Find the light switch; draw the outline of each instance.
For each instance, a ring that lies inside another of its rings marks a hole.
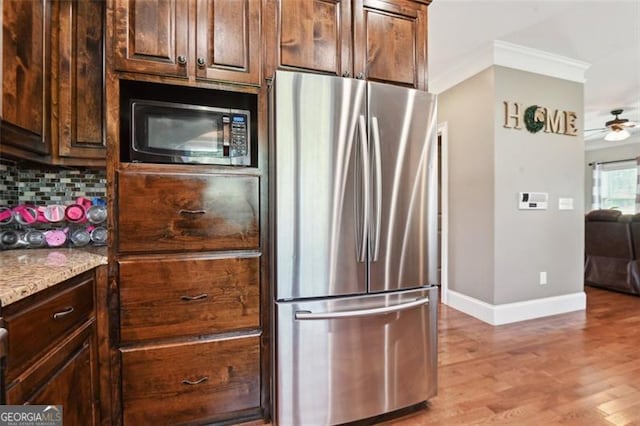
[[[559,198],[558,201],[558,209],[561,210],[572,210],[574,209],[573,202],[573,198]]]

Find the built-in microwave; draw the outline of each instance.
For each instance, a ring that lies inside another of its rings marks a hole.
[[[121,152],[123,161],[134,162],[163,163],[204,164],[239,166],[253,166],[252,155],[255,138],[252,131],[255,113],[251,111],[252,104],[249,95],[194,88],[177,88],[164,85],[146,83],[142,85],[137,82],[123,84],[121,103]]]

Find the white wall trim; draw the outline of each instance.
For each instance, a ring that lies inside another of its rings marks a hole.
[[[586,82],[585,75],[586,70],[590,67],[590,63],[547,52],[498,40],[494,41],[494,64],[503,66],[566,80],[582,83]]]
[[[548,76],[580,83],[585,83],[585,71],[590,67],[589,63],[544,51],[499,40],[495,40],[474,54],[467,56],[463,61],[445,70],[439,75],[433,76],[429,83],[429,90],[434,93],[440,93],[473,76],[492,65],[497,65]]]
[[[448,250],[448,169],[448,122],[438,123],[437,129],[437,133],[441,138],[441,205],[441,248],[441,279],[440,286],[441,302],[448,305]]]
[[[586,310],[586,293],[580,292],[564,295],[498,305],[493,305],[466,295],[456,292],[452,290],[448,290],[448,305],[457,310],[481,320],[492,325],[500,325],[537,318],[582,310]]]

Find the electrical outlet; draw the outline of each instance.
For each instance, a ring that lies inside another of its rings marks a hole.
[[[547,272],[543,271],[542,270],[539,274],[539,284],[542,285],[546,285],[547,283]]]

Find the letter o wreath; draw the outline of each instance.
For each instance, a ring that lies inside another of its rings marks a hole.
[[[524,114],[524,119],[525,125],[528,131],[535,134],[544,128],[544,122],[535,120],[535,114],[538,108],[537,104],[527,107]]]

